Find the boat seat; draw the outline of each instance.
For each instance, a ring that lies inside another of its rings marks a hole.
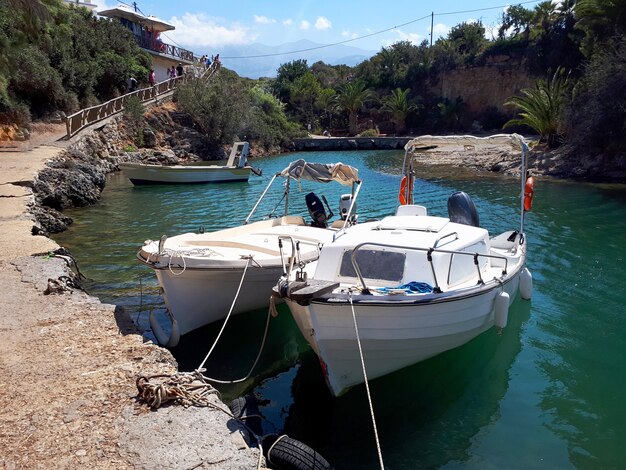
[[[336,229],[340,229],[343,228],[345,221],[346,220],[340,219],[333,221],[330,226],[330,228]],[[348,223],[347,226],[350,226],[350,223]]]
[[[427,211],[426,207],[419,205],[400,205],[396,211],[396,216],[427,216]]]
[[[304,218],[300,216],[287,215],[273,220],[272,227],[276,226],[295,225],[302,226],[306,225]]]

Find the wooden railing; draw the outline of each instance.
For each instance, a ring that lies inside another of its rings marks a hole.
[[[160,82],[151,87],[140,89],[113,99],[105,103],[81,110],[65,118],[67,130],[67,139],[69,139],[83,129],[88,126],[123,111],[126,104],[131,97],[136,96],[142,104],[153,101],[157,103],[160,97],[171,92],[178,86],[194,78],[206,81],[210,79],[220,68],[220,64],[214,62],[211,66],[205,69],[198,66],[189,66],[185,68],[185,73],[181,76]]]

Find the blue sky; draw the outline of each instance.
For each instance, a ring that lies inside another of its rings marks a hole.
[[[272,46],[304,39],[323,44],[327,44],[354,39],[346,44],[375,52],[402,39],[418,44],[429,37],[431,24],[430,14],[434,12],[434,38],[447,34],[450,28],[462,22],[481,20],[487,30],[486,35],[496,34],[500,17],[508,2],[500,0],[474,0],[470,2],[459,0],[420,1],[412,0],[373,1],[369,0],[352,1],[320,0],[287,1],[283,0],[265,1],[228,0],[224,1],[178,0],[144,0],[136,2],[142,13],[156,16],[175,26],[177,30],[166,33],[165,41],[174,43],[200,54],[215,54],[225,45],[240,45],[260,43]],[[116,6],[118,2],[111,0],[94,0],[100,10]],[[539,2],[523,3],[528,8],[533,8]],[[379,34],[372,34],[386,29],[390,30]]]

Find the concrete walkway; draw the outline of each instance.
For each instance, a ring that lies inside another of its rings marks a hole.
[[[59,246],[48,238],[30,235],[34,223],[27,211],[28,203],[33,201],[32,182],[47,160],[56,156],[63,150],[48,144],[28,151],[0,152],[0,356],[0,468],[94,468],[98,469],[155,468],[185,468],[240,469],[256,468],[258,453],[244,446],[239,429],[223,412],[202,408],[166,407],[153,412],[136,400],[135,379],[140,374],[174,373],[176,364],[168,350],[143,341],[126,314],[116,306],[103,304],[79,290],[65,287],[67,264],[62,258],[45,255]],[[216,406],[225,406],[216,398]]]

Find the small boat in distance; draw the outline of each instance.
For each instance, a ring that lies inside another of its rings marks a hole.
[[[530,299],[533,279],[526,266],[526,239],[524,231],[524,216],[532,204],[533,177],[525,181],[525,159],[529,148],[519,135],[498,135],[487,138],[467,136],[422,136],[408,142],[399,196],[400,204],[395,215],[349,227],[336,234],[332,241],[325,244],[317,260],[287,273],[274,288],[274,295],[285,300],[298,327],[319,358],[326,381],[333,395],[339,396],[353,386],[390,373],[464,344],[494,326],[504,328],[507,323],[509,307],[518,294],[524,299]],[[426,207],[412,204],[415,173],[414,159],[431,151],[459,154],[496,146],[506,146],[521,151],[521,182],[520,221],[516,229],[512,219],[509,229],[495,236],[480,226],[478,212],[470,197],[465,192],[455,192],[447,200],[448,217],[428,215]]]
[[[249,142],[235,142],[226,165],[210,165],[206,164],[196,165],[160,165],[136,163],[122,163],[118,166],[134,185],[215,183],[230,182],[241,182],[248,181],[251,171],[257,172],[252,166],[248,165],[247,159],[249,152]]]

